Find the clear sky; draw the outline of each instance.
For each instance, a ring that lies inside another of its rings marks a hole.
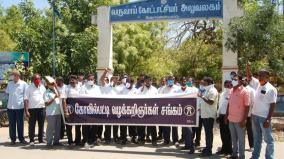
[[[0,0],[1,7],[2,6],[5,8],[7,8],[11,6],[11,5],[15,5],[19,4],[22,0]],[[33,0],[35,7],[39,9],[43,9],[49,7],[49,4],[47,0]]]

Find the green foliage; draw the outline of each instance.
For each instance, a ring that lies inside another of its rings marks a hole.
[[[247,62],[251,62],[253,71],[257,71],[262,68],[270,69],[277,77],[281,78],[284,74],[284,21],[283,16],[279,15],[275,10],[275,6],[266,1],[263,6],[259,6],[256,2],[252,3],[245,3],[244,8],[244,16],[235,18],[230,22],[229,27],[228,38],[226,43],[226,47],[237,53],[239,57],[239,68],[241,71],[244,70],[245,65]]]
[[[144,73],[150,74],[158,76],[162,75],[163,70],[159,69],[159,71],[152,69],[151,67],[157,68],[155,65],[155,60],[158,60],[159,56],[163,56],[164,47],[166,43],[166,41],[164,37],[164,33],[166,29],[166,23],[148,23],[144,24],[140,23],[138,24],[119,24],[114,26],[114,40],[113,44],[114,58],[114,69],[116,74],[122,74],[126,73],[134,76],[138,76],[139,74]],[[149,61],[152,61],[150,65],[149,66]],[[162,69],[167,69],[166,67]]]

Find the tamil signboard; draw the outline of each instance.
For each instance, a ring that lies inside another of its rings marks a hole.
[[[164,20],[168,20],[191,19],[199,19],[218,18],[223,19],[223,0],[148,0],[140,1],[123,5],[116,6],[112,6],[110,10],[110,22],[115,23],[115,22],[134,21],[145,21]]]
[[[25,53],[15,52],[0,52],[0,85],[4,79],[4,74],[10,69],[15,68],[15,63],[20,60],[23,62],[26,67],[29,65],[29,53],[23,52]]]

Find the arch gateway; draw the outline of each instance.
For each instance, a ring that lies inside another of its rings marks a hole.
[[[231,51],[225,48],[226,36],[226,32],[230,19],[237,16],[241,16],[243,14],[242,9],[238,7],[237,0],[140,0],[142,1],[115,6],[104,6],[98,7],[96,16],[92,16],[92,24],[97,24],[99,33],[98,50],[97,76],[100,77],[106,67],[113,69],[113,65],[112,60],[113,56],[112,28],[112,24],[116,23],[131,22],[139,22],[164,21],[175,21],[199,19],[222,19],[224,32],[223,35],[223,62],[222,71],[223,75],[222,80],[229,79],[229,72],[238,70],[237,55]]]

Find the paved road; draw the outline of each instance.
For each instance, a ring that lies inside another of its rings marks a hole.
[[[139,146],[131,144],[124,146],[114,144],[110,145],[103,145],[94,147],[87,149],[80,147],[74,147],[71,149],[66,146],[55,149],[46,149],[45,145],[36,143],[35,147],[31,147],[28,145],[22,145],[18,143],[14,146],[10,145],[8,136],[8,128],[0,128],[0,151],[1,159],[169,159],[176,158],[180,159],[189,158],[200,158],[198,150],[195,155],[189,155],[184,151],[179,150],[175,146],[163,147],[160,144],[158,147],[154,147],[150,144],[146,144],[145,146]],[[284,158],[284,152],[283,150],[284,142],[277,142],[275,146],[275,159],[280,159]],[[213,152],[215,152],[220,145],[219,133],[215,133]],[[209,158],[214,159],[225,158],[220,156],[215,155]],[[247,158],[251,157],[251,153],[247,151],[246,154]],[[66,144],[66,139],[62,142]],[[201,145],[204,145],[204,141],[202,141]],[[262,153],[263,157],[264,150],[263,148]],[[265,148],[265,145],[262,146]]]

